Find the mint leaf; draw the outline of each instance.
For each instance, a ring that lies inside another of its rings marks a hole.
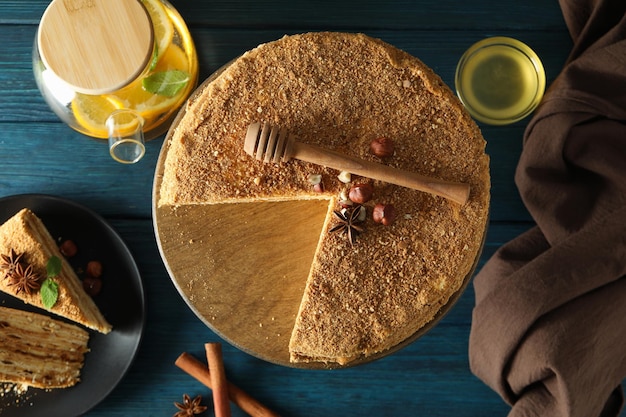
[[[40,289],[40,293],[43,306],[47,309],[52,308],[56,302],[58,298],[58,284],[50,278],[47,278],[42,284]]]
[[[47,277],[50,278],[57,276],[61,271],[62,264],[61,259],[55,256],[52,256],[49,260],[46,267],[47,269]]]
[[[185,87],[189,80],[189,75],[187,72],[178,70],[171,70],[169,71],[165,71],[157,72],[147,77],[142,80],[142,85],[145,90],[151,93],[168,97],[172,97],[179,93],[181,89]]]

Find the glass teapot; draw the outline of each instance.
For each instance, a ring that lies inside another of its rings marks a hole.
[[[135,163],[145,154],[144,141],[154,138],[165,132],[181,106],[196,87],[198,75],[198,61],[193,41],[181,16],[167,0],[53,0],[42,15],[33,50],[33,69],[38,88],[50,107],[64,122],[77,131],[95,138],[108,139],[111,156],[121,163]]]

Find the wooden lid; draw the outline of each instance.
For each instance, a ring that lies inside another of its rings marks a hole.
[[[140,1],[120,0],[54,0],[47,8],[42,18],[38,33],[38,49],[44,64],[59,77],[79,92],[90,94],[101,94],[114,91],[136,79],[146,67],[151,57],[154,43],[154,33],[150,17]]]

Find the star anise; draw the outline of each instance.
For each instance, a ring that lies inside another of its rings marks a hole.
[[[23,255],[23,253],[17,254],[14,249],[11,249],[10,253],[7,255],[4,254],[0,255],[0,271],[2,278],[8,278],[12,276],[15,272],[16,268],[20,263],[21,258]]]
[[[340,232],[347,235],[347,237],[351,245],[354,245],[357,235],[365,230],[360,224],[364,221],[361,217],[361,212],[366,209],[358,204],[356,206],[339,211],[333,211],[335,217],[340,221],[329,230],[330,233]]]
[[[41,286],[40,277],[33,269],[32,265],[28,265],[27,267],[23,267],[21,263],[17,263],[14,273],[10,277],[9,286],[16,286],[16,295],[23,291],[30,295],[39,290]]]
[[[207,410],[207,406],[200,405],[203,396],[199,395],[192,400],[187,394],[183,394],[183,404],[175,402],[174,405],[180,410],[172,417],[192,417],[203,412]]]

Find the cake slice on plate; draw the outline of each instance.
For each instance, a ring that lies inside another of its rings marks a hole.
[[[0,291],[4,292],[20,299],[26,303],[46,310],[97,331],[105,334],[110,332],[112,327],[104,317],[90,296],[84,291],[82,283],[60,252],[55,241],[41,220],[30,209],[22,209],[0,227]],[[47,275],[47,265],[52,256],[61,259],[61,271],[53,280],[58,284],[58,297],[56,301],[50,308],[46,308],[42,302],[40,291],[41,284]]]
[[[87,346],[89,335],[87,331],[75,325],[62,322],[41,314],[13,309],[5,307],[0,307],[0,331],[2,335],[0,339],[0,381],[25,385],[32,387],[46,389],[71,387],[80,381],[80,373],[84,363],[84,356],[89,350]]]

